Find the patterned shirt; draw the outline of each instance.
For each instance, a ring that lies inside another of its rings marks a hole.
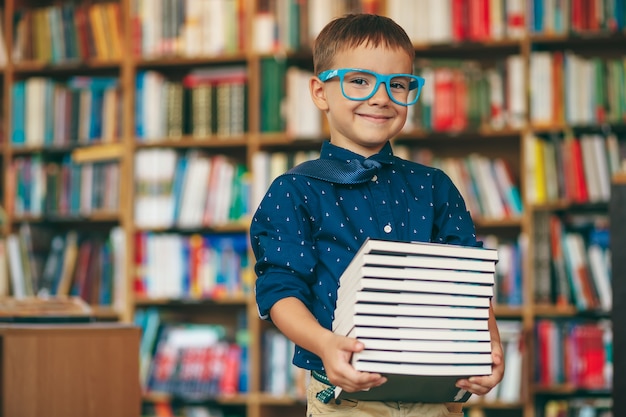
[[[252,248],[257,260],[255,267],[257,278],[255,291],[260,318],[269,319],[269,312],[274,303],[286,297],[296,297],[306,305],[322,326],[331,330],[336,300],[339,278],[366,238],[446,243],[480,247],[481,242],[477,242],[473,221],[458,190],[446,174],[439,170],[393,156],[391,145],[387,143],[377,156],[387,160],[369,181],[354,185],[344,185],[289,172],[275,178],[253,217],[250,231]],[[319,159],[358,160],[362,162],[367,158],[324,141]],[[305,349],[296,346],[293,363],[297,366],[312,370],[324,370],[320,358]]]

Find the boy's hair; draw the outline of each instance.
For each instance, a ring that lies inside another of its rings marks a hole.
[[[364,44],[374,47],[381,45],[394,49],[402,49],[409,55],[412,62],[415,56],[414,45],[403,28],[390,18],[373,14],[347,14],[347,15],[334,19],[325,26],[316,38],[313,49],[314,72],[316,74],[329,69],[336,54],[340,51]]]

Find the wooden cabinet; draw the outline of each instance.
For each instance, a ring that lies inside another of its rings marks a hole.
[[[138,375],[138,355],[140,332],[138,328],[125,324],[0,324],[0,374],[1,378],[0,415],[7,417],[28,417],[37,416],[60,417],[82,417],[86,416],[101,417],[136,417],[140,415],[141,396]]]

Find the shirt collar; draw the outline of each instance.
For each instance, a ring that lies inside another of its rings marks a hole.
[[[322,145],[320,155],[320,159],[333,159],[345,161],[356,159],[361,162],[367,159],[373,159],[384,164],[393,164],[394,158],[393,151],[390,143],[388,140],[383,147],[378,153],[373,155],[368,158],[344,148],[337,146],[326,140]]]

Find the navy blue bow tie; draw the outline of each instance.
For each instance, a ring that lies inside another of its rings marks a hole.
[[[305,162],[289,170],[286,174],[293,174],[302,175],[338,184],[360,184],[371,180],[382,165],[383,164],[391,164],[392,160],[386,159],[377,160],[369,158],[362,161],[358,159],[352,159],[348,161],[343,161],[335,159],[318,159]]]

